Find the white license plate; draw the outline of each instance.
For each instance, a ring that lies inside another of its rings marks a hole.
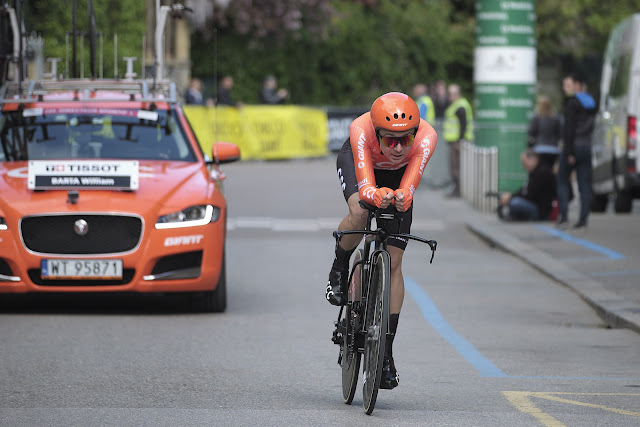
[[[44,279],[85,279],[85,278],[106,280],[111,279],[121,279],[123,270],[122,265],[122,260],[118,259],[102,260],[59,259],[43,259],[41,262],[41,277]]]

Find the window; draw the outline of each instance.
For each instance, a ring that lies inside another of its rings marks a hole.
[[[97,109],[90,111],[85,109],[70,107],[63,110],[54,108],[47,110],[40,108],[11,112],[0,115],[1,160],[77,159],[117,158],[135,160],[169,160],[196,161],[195,155],[191,146],[173,112],[162,111],[152,112],[144,110],[111,110],[111,114],[103,114]]]
[[[630,52],[613,60],[613,74],[609,92],[609,96],[613,98],[617,98],[627,95],[629,80],[631,69],[631,62],[632,56]]]

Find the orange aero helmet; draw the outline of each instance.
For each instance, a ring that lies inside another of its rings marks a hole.
[[[402,131],[418,127],[420,122],[420,113],[417,105],[414,100],[405,94],[398,92],[391,92],[378,97],[372,105],[370,113],[371,119],[375,130],[383,129],[391,131]]]

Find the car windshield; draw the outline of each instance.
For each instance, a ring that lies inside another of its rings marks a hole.
[[[174,112],[127,109],[78,107],[30,108],[0,113],[0,161],[13,161],[67,159],[116,159],[196,161],[196,157],[176,117]]]

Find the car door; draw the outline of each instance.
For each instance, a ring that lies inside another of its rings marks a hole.
[[[612,101],[610,96],[611,86],[616,69],[614,68],[617,62],[616,57],[616,49],[610,44],[605,54],[601,77],[600,92],[601,90],[600,107],[596,116],[594,130],[592,136],[593,191],[597,194],[607,194],[613,191],[612,169],[613,151],[612,147],[613,141],[612,127],[613,119],[611,112],[612,105]]]

